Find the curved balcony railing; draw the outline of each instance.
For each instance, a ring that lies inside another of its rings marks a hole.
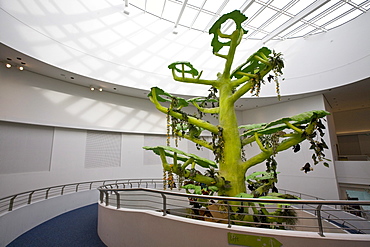
[[[154,188],[158,186],[162,186],[162,179],[116,179],[114,180],[105,180],[82,182],[54,186],[32,190],[28,191],[5,197],[0,199],[0,215],[4,213],[8,212],[20,207],[26,206],[30,204],[55,197],[78,192],[89,190],[96,190],[99,186],[103,186],[107,183],[112,183],[116,184],[120,183],[127,184],[128,187],[138,186],[139,187],[146,184],[150,184]],[[113,188],[113,185],[108,185],[109,188]]]
[[[164,217],[168,214],[180,216],[195,219],[222,223],[227,224],[229,228],[233,225],[244,225],[267,228],[317,232],[322,236],[327,232],[364,234],[370,234],[370,223],[366,218],[370,213],[362,208],[364,206],[370,206],[370,201],[325,200],[289,199],[284,199],[278,200],[274,199],[242,198],[188,194],[175,191],[163,190],[162,186],[141,183],[141,187],[131,183],[117,183],[101,186],[98,188],[100,192],[100,203],[103,205],[118,208],[152,210],[162,212]],[[249,222],[237,220],[235,215],[248,215],[262,219],[266,214],[239,213],[241,207],[253,207],[261,209],[261,204],[267,211],[271,212],[282,207],[288,207],[296,211],[296,216],[272,216],[274,217],[293,218],[297,220],[297,224],[291,225],[286,223],[280,224],[264,222],[262,220]]]

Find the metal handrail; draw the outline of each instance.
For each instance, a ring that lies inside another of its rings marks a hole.
[[[303,205],[315,206],[312,211],[313,211],[317,221],[318,229],[318,234],[324,238],[324,233],[323,220],[327,220],[322,216],[322,212],[328,213],[321,207],[331,205],[341,206],[352,205],[370,205],[370,201],[360,201],[338,200],[310,200],[304,199],[300,200],[294,199],[271,199],[249,198],[243,198],[220,196],[199,195],[193,194],[188,194],[180,192],[164,190],[160,190],[151,188],[132,188],[116,189],[110,188],[106,185],[98,188],[100,192],[100,201],[103,205],[104,201],[106,206],[115,204],[119,208],[123,207],[121,203],[122,197],[120,196],[116,197],[116,200],[111,204],[109,202],[109,192],[117,195],[121,192],[139,192],[137,191],[152,193],[161,195],[162,199],[162,206],[159,207],[163,213],[163,217],[167,215],[168,205],[167,197],[169,196],[189,199],[190,198],[194,198],[206,200],[220,201],[224,204],[217,204],[226,206],[227,219],[224,220],[227,221],[228,227],[231,227],[233,220],[230,219],[231,211],[231,202],[235,202],[271,204],[285,204],[302,205],[302,211],[303,209]],[[356,231],[364,233],[361,229],[354,228]],[[364,230],[370,231],[370,222],[368,222],[369,228]],[[258,215],[262,217],[266,215]],[[261,223],[262,225],[267,223]]]
[[[97,184],[97,187],[103,185],[107,183],[112,183],[116,184],[123,183],[128,183],[126,182],[131,181],[142,183],[149,182],[153,184],[162,183],[162,179],[155,179],[149,178],[147,179],[121,179],[99,180],[82,182],[72,183],[41,188],[20,193],[13,195],[8,196],[0,199],[0,214],[13,210],[17,208],[29,205],[36,201],[46,200],[56,196],[61,196],[67,193],[75,193],[88,190],[97,189],[93,188],[93,184]],[[51,189],[58,190],[58,192],[51,196],[50,193]],[[42,198],[34,195],[38,193],[42,193]],[[70,192],[66,192],[67,188],[72,188]],[[88,185],[88,188],[86,188],[82,185]]]

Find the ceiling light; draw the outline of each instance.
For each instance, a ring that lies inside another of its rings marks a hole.
[[[22,70],[23,72],[24,68],[23,66],[19,66],[18,68],[21,72]]]
[[[13,67],[12,66],[10,63],[6,63],[6,67],[9,68]]]
[[[90,90],[93,91],[96,89],[94,87],[90,87]]]
[[[102,92],[104,90],[101,88],[99,88],[99,91]]]

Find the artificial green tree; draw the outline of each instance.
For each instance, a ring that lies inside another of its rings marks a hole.
[[[246,192],[246,173],[250,168],[266,161],[267,172],[274,175],[256,190],[255,196],[260,196],[272,188],[277,181],[277,177],[275,156],[280,152],[293,147],[294,151],[298,151],[300,142],[307,140],[311,143],[311,148],[314,152],[313,156],[314,164],[325,160],[324,150],[327,146],[322,138],[324,126],[320,119],[330,113],[321,110],[306,112],[295,116],[284,118],[268,123],[238,126],[235,105],[238,99],[249,92],[258,96],[262,83],[263,85],[265,77],[268,81],[276,83],[277,91],[279,96],[279,86],[278,77],[282,75],[282,70],[284,66],[282,55],[264,47],[249,57],[244,63],[232,70],[232,65],[237,48],[247,31],[243,29],[242,23],[248,18],[237,10],[220,17],[210,29],[209,33],[213,35],[212,44],[214,55],[225,59],[225,65],[223,71],[217,74],[217,78],[213,80],[202,79],[202,72],[198,72],[190,62],[176,62],[169,65],[174,79],[180,82],[207,85],[211,87],[209,96],[195,98],[187,100],[172,95],[156,87],[152,88],[149,97],[158,110],[167,115],[168,125],[168,138],[172,135],[176,138],[184,138],[193,142],[199,147],[211,150],[215,156],[215,162],[195,155],[183,152],[174,147],[165,146],[143,147],[148,150],[152,150],[161,157],[164,171],[168,173],[170,178],[169,187],[172,187],[173,174],[177,174],[182,179],[196,181],[218,191],[218,195],[235,196]],[[260,152],[252,157],[246,158],[243,154],[243,148],[252,143],[259,146]],[[221,25],[230,20],[234,22],[235,30],[230,34],[221,33]],[[202,119],[207,113],[215,116],[218,121],[218,126]],[[189,114],[184,110],[190,103],[197,108],[197,113]],[[212,141],[207,141],[201,133],[208,131],[212,137]],[[210,170],[203,174],[197,170],[197,165]],[[324,161],[325,166],[329,165]]]

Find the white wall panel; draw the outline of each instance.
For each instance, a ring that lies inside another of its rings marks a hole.
[[[7,174],[18,173],[33,172],[50,171],[50,163],[52,151],[52,142],[54,129],[50,127],[32,125],[16,124],[4,122],[0,122],[0,174]]]

